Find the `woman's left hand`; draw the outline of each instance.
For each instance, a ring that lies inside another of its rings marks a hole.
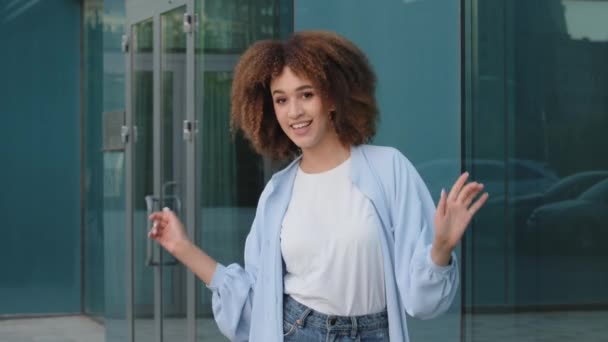
[[[466,171],[457,180],[448,194],[443,190],[438,205],[434,221],[435,225],[435,236],[431,256],[434,262],[439,265],[444,266],[449,264],[452,252],[462,237],[471,220],[475,214],[484,204],[488,197],[488,193],[485,193],[474,201],[475,197],[483,190],[483,184],[472,182],[465,184],[469,175]]]

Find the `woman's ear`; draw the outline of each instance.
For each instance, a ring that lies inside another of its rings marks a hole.
[[[336,110],[336,106],[335,102],[332,98],[328,97],[325,97],[323,100],[323,104],[324,108],[328,109],[329,113],[335,112]]]
[[[328,110],[329,116],[332,121],[334,120],[336,113],[336,106],[334,101],[330,99],[326,99],[327,103],[326,101],[325,109],[326,107]]]
[[[336,112],[336,107],[333,103],[328,106],[328,107],[330,115],[331,115],[331,114]]]

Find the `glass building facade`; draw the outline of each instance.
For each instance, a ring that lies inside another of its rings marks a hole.
[[[0,341],[20,341],[54,333],[44,323],[60,327],[68,316],[70,328],[55,340],[86,341],[225,341],[212,320],[209,289],[147,238],[147,213],[168,205],[185,221],[191,239],[222,263],[242,262],[244,244],[261,190],[278,165],[257,156],[240,136],[233,138],[229,130],[229,100],[233,69],[241,53],[255,40],[287,37],[293,31],[316,29],[336,31],[364,49],[378,76],[377,98],[382,118],[373,144],[395,146],[413,162],[436,200],[464,169],[484,184],[491,198],[475,219],[458,250],[461,274],[460,294],[447,313],[431,321],[408,320],[411,341],[604,341],[608,339],[608,248],[608,158],[603,151],[608,118],[608,0],[414,0],[392,1],[337,0],[326,1],[242,0],[86,0],[0,1],[0,99],[3,188],[0,197],[4,215],[0,253]]]

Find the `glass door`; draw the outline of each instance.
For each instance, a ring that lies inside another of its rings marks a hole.
[[[129,77],[130,95],[130,117],[132,121],[130,127],[130,139],[127,152],[130,170],[128,170],[127,191],[128,196],[127,203],[132,208],[127,208],[127,217],[130,222],[126,225],[131,228],[131,243],[126,247],[132,260],[127,267],[131,266],[130,302],[131,302],[132,334],[136,340],[154,341],[155,293],[156,269],[149,264],[153,258],[151,245],[146,239],[148,225],[147,216],[156,198],[155,194],[154,139],[154,70],[153,66],[154,38],[154,22],[153,17],[134,24],[131,28],[130,67]]]
[[[235,5],[233,1],[206,1],[178,0],[171,1],[148,0],[143,7],[143,2],[127,2],[127,16],[129,24],[127,75],[127,171],[127,303],[128,341],[202,341],[209,342],[228,341],[218,330],[213,318],[211,306],[211,293],[202,282],[147,237],[150,224],[147,220],[148,213],[167,207],[173,209],[184,223],[190,239],[222,264],[243,263],[244,242],[251,225],[259,196],[273,168],[270,162],[259,157],[241,137],[232,138],[229,127],[230,93],[234,67],[242,51],[256,40],[279,37],[281,30],[275,14],[284,11],[277,0]]]
[[[160,210],[165,207],[172,209],[187,227],[193,227],[194,215],[192,210],[194,193],[191,185],[194,172],[192,136],[194,132],[192,91],[194,78],[189,70],[193,69],[193,46],[190,27],[193,18],[188,14],[188,1],[175,1],[172,8],[163,8],[160,4],[146,8],[153,13],[137,13],[132,16],[142,20],[133,20],[128,37],[127,80],[127,189],[127,301],[128,341],[194,341],[194,276],[155,242],[146,236],[151,225],[147,218],[151,212]],[[193,238],[193,228],[186,232]]]
[[[287,1],[269,0],[242,2],[230,0],[196,0],[196,10],[199,20],[195,37],[195,115],[199,128],[196,138],[196,158],[197,164],[195,178],[197,222],[195,236],[196,244],[222,264],[238,263],[242,265],[245,240],[250,230],[259,197],[275,166],[255,153],[248,142],[239,135],[235,137],[230,133],[230,94],[233,78],[233,70],[242,52],[257,40],[277,38],[282,35],[281,27],[291,28],[292,23],[288,15],[291,7],[285,7]],[[229,341],[220,332],[214,320],[211,301],[212,294],[201,281],[196,281],[196,342],[220,342]]]

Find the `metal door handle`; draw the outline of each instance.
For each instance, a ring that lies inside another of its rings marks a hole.
[[[147,237],[146,255],[146,266],[157,266],[161,265],[166,266],[172,266],[178,264],[177,260],[172,256],[170,260],[160,263],[154,259],[154,255],[152,239],[148,238]],[[154,211],[159,209],[160,198],[152,195],[148,195],[144,197],[146,203],[147,213],[148,218]],[[181,201],[180,203],[176,197],[176,203],[178,203],[181,208]]]

